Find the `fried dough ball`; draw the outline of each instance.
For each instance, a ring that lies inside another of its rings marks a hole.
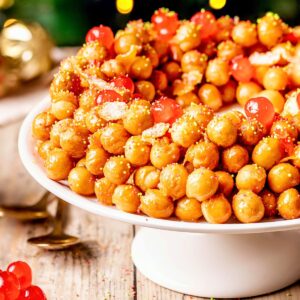
[[[282,68],[278,67],[272,67],[268,69],[268,70],[265,74],[263,80],[263,84],[266,90],[283,90],[286,88],[288,81],[288,76],[287,74]]]
[[[293,161],[293,165],[297,167],[298,168],[300,168],[300,144],[298,144],[294,149],[293,154],[292,156],[294,157]]]
[[[291,140],[292,141],[296,141],[298,136],[298,131],[295,125],[289,121],[285,119],[280,119],[282,120],[277,120],[274,122],[273,123],[270,131],[270,135],[279,138],[286,138]]]
[[[172,82],[180,77],[181,73],[181,69],[180,65],[176,62],[175,61],[171,61],[164,64],[163,69],[163,70],[165,73],[169,82]]]
[[[137,166],[143,166],[147,164],[150,158],[150,151],[151,149],[150,145],[142,140],[141,136],[131,136],[127,141],[125,145],[125,157],[132,165]]]
[[[259,93],[262,89],[257,83],[250,81],[248,82],[240,82],[236,90],[236,98],[238,103],[243,107],[244,107],[247,101],[254,96]]]
[[[88,196],[94,194],[95,178],[85,167],[74,167],[69,174],[68,179],[68,183],[71,190],[79,194]]]
[[[191,145],[188,149],[185,156],[185,161],[191,162],[194,168],[204,167],[212,170],[216,168],[218,166],[219,160],[219,152],[218,148],[214,143],[207,141],[201,141],[194,145]]]
[[[197,105],[200,101],[200,100],[194,92],[189,92],[184,94],[176,97],[176,101],[180,106],[184,108],[189,107],[191,103],[196,103]]]
[[[51,107],[51,112],[54,116],[56,119],[60,120],[72,117],[74,113],[77,108],[77,104],[76,104],[72,101],[65,100],[62,100],[58,101],[52,102]]]
[[[179,160],[180,156],[180,150],[178,145],[174,143],[170,143],[167,139],[162,139],[157,141],[153,144],[153,145],[151,149],[150,156],[150,160],[153,166],[159,169],[160,169],[168,165],[168,164],[175,163]]]
[[[244,166],[248,163],[249,159],[249,155],[247,149],[237,144],[236,144],[224,150],[222,154],[222,165],[224,169],[225,170],[231,173],[236,173]]]
[[[57,148],[55,148],[49,152],[45,161],[45,167],[47,175],[50,179],[57,181],[63,180],[67,178],[69,174],[69,173],[73,167],[73,163],[72,160],[68,154],[64,150]]]
[[[95,185],[95,193],[97,198],[100,203],[107,205],[112,205],[112,196],[114,192],[114,191],[117,186],[109,181],[107,178],[103,177],[103,178],[96,180]]]
[[[104,60],[107,56],[107,51],[106,47],[103,46],[96,40],[83,45],[83,46],[79,51],[78,50],[77,57],[80,62],[84,64],[88,62],[89,61],[94,61],[94,60],[98,61],[103,62]]]
[[[269,66],[263,65],[257,65],[256,67],[255,65],[254,77],[258,84],[263,85],[263,82],[264,76],[269,69]]]
[[[191,173],[189,175],[187,180],[186,189],[186,195],[190,198],[194,198],[198,200],[199,201],[203,201],[208,199],[213,195],[215,194],[218,188],[218,181],[217,177],[214,172],[208,169],[202,167],[200,168],[195,170]]]
[[[231,35],[234,42],[244,47],[249,47],[255,45],[257,42],[257,36],[256,25],[252,23],[249,21],[240,21],[233,27]]]
[[[241,125],[243,120],[245,120],[245,116],[239,111],[235,110],[230,110],[232,111],[228,111],[222,114],[222,117],[227,118],[231,121],[234,126],[239,129]]]
[[[149,101],[151,101],[154,99],[155,95],[155,88],[152,82],[144,80],[139,81],[135,82],[135,88],[136,92],[142,96],[145,99]]]
[[[254,148],[252,154],[252,159],[254,163],[268,170],[274,166],[276,164],[282,159],[282,154],[281,145],[279,140],[273,137],[264,137]]]
[[[112,200],[113,204],[115,204],[117,208],[123,211],[130,213],[135,213],[137,212],[140,205],[140,198],[141,194],[138,188],[132,185],[127,184],[124,184],[117,186],[114,191],[112,196]]]
[[[41,140],[45,141],[49,139],[50,137],[50,133],[52,126],[55,122],[56,120],[54,116],[49,112],[42,112],[35,117],[32,124],[32,133],[35,138]]]
[[[285,99],[279,91],[273,90],[263,90],[256,95],[256,97],[264,97],[266,98],[273,104],[275,112],[280,113],[281,113],[284,107],[285,101]]]
[[[50,140],[54,146],[55,147],[60,147],[60,137],[61,133],[62,133],[72,126],[73,122],[73,120],[71,119],[65,119],[60,121],[59,121],[54,124],[53,124],[52,128],[50,132]]]
[[[230,38],[232,30],[234,26],[234,22],[232,18],[230,16],[226,15],[225,16],[221,16],[221,17],[217,19],[217,24],[218,30],[216,34],[215,35],[215,40],[218,42],[225,40],[227,40]]]
[[[130,50],[131,46],[136,46],[140,47],[141,46],[141,42],[139,38],[134,34],[132,33],[127,33],[125,32],[121,34],[115,39],[114,45],[114,49],[117,54],[124,54],[128,52]]]
[[[87,148],[88,142],[88,137],[86,133],[86,132],[80,130],[78,127],[73,126],[68,128],[60,134],[60,144],[61,148],[67,152],[71,157],[76,158],[82,158],[85,154]]]
[[[151,217],[158,218],[166,218],[170,217],[173,213],[174,209],[174,204],[171,198],[161,191],[156,189],[149,189],[144,193],[146,194],[141,197],[141,201],[140,210],[147,215]]]
[[[228,62],[220,58],[216,58],[214,59],[209,61],[208,64],[205,75],[207,82],[209,82],[216,86],[220,86],[224,85],[229,81],[230,77],[229,70],[229,66]]]
[[[183,72],[186,73],[187,73],[193,70],[198,70],[202,73],[203,73],[207,65],[207,55],[203,54],[196,50],[191,50],[193,51],[189,51],[183,54],[181,61],[181,67]]]
[[[81,159],[76,163],[76,167],[86,167],[86,161],[85,157]]]
[[[198,105],[193,103],[188,107],[186,108],[184,113],[189,116],[193,118],[198,123],[199,127],[204,128],[206,128],[208,124],[212,119],[214,115],[213,112],[213,110],[209,107],[205,105],[200,104]]]
[[[232,207],[235,215],[238,220],[243,223],[253,223],[258,222],[263,218],[265,211],[264,205],[262,200],[261,197],[256,194],[250,190],[240,190],[233,198]]]
[[[105,164],[103,170],[104,176],[111,182],[118,185],[121,184],[125,183],[127,181],[131,174],[131,166],[127,159],[121,156],[114,156],[109,158],[109,159]]]
[[[95,107],[90,110],[90,111],[86,113],[85,119],[85,123],[88,130],[92,133],[94,133],[101,128],[105,127],[105,126],[107,123],[107,121],[106,121],[99,116],[99,107]]]
[[[154,86],[157,91],[165,91],[168,86],[168,82],[167,77],[165,73],[159,70],[154,70],[152,73],[152,74],[150,79]]]
[[[166,193],[169,196],[174,200],[176,200],[183,197],[186,193],[186,185],[188,174],[187,170],[183,167],[185,166],[175,163],[174,164],[170,164],[163,168],[160,174],[160,178],[159,189]]]
[[[79,97],[79,104],[80,108],[84,109],[85,111],[89,111],[93,106],[94,108],[95,103],[95,99],[97,98],[98,93],[96,89],[90,88],[85,90],[84,90],[80,96]]]
[[[255,119],[244,119],[240,127],[239,132],[239,137],[242,144],[250,146],[255,145],[263,138],[265,129],[263,125]]]
[[[237,175],[236,178],[236,185],[239,190],[250,190],[254,192],[255,193],[259,193],[264,187],[266,180],[267,175],[266,174],[265,169],[255,164],[250,164],[252,165],[246,165],[239,170]]]
[[[134,174],[134,183],[144,192],[149,189],[153,189],[157,188],[160,178],[160,170],[156,168],[153,166],[145,166],[136,170]]]
[[[215,224],[219,224],[226,223],[229,219],[231,217],[232,211],[230,202],[227,200],[223,194],[213,195],[210,199],[201,202],[201,206],[202,212],[204,217],[207,222]]]
[[[44,160],[46,159],[50,151],[54,149],[54,147],[51,141],[49,140],[42,142],[38,147],[38,153],[40,157]]]
[[[124,152],[124,147],[127,141],[130,136],[128,132],[125,129],[123,125],[116,123],[109,123],[103,130],[100,138],[103,148],[110,153],[116,155],[125,153]]]
[[[87,151],[85,165],[87,169],[91,174],[96,175],[103,175],[103,168],[106,162],[109,158],[109,153],[105,151],[102,147],[90,147]]]
[[[234,187],[234,181],[232,175],[224,171],[216,171],[215,174],[217,177],[219,183],[218,188],[218,192],[222,193],[223,194],[227,197],[231,194]]]
[[[281,163],[276,165],[269,171],[268,178],[268,183],[271,190],[277,193],[281,193],[288,189],[295,187],[300,184],[300,174],[298,169],[292,165],[288,163]]]
[[[295,219],[300,217],[300,195],[298,191],[294,188],[290,188],[281,193],[278,199],[277,209],[278,209],[280,215],[285,219]]]
[[[177,201],[175,210],[175,214],[180,220],[194,222],[192,221],[196,221],[201,218],[202,215],[201,204],[198,200],[191,198],[189,198],[185,197]]]
[[[87,129],[86,126],[85,118],[87,113],[85,110],[79,107],[74,113],[73,116],[73,120],[71,119],[66,119],[68,120],[72,120],[74,125],[81,128]],[[62,121],[64,121],[63,119]]]
[[[137,57],[136,57],[130,67],[130,76],[138,80],[143,80],[147,79],[151,76],[153,68],[152,69],[152,65],[150,59],[144,56],[139,56]]]
[[[115,59],[110,59],[110,60],[103,61],[105,62],[101,65],[100,69],[103,74],[110,78],[116,77],[121,75],[125,75],[126,73],[125,67],[119,62]]]
[[[236,94],[237,84],[234,80],[229,80],[225,85],[220,87],[219,89],[221,93],[222,101],[226,104],[228,104],[234,102],[236,98]]]
[[[206,105],[213,109],[215,111],[219,110],[221,108],[222,104],[222,97],[220,92],[215,85],[206,83],[201,86],[198,92],[198,95],[201,102]]]
[[[127,131],[133,135],[137,135],[141,134],[144,130],[153,126],[153,119],[150,110],[150,105],[149,101],[143,100],[135,100],[130,106],[124,118],[123,119],[123,123],[124,127]]]
[[[173,124],[170,131],[171,133],[172,140],[177,144],[181,146],[186,148],[188,147],[200,139],[204,132],[200,129],[198,124],[195,119],[191,117],[188,115],[183,115],[183,116],[177,119]]]
[[[231,121],[227,118],[216,116],[209,122],[209,123],[207,127],[207,134],[209,139],[213,142],[219,146],[224,147],[229,147],[235,143],[237,138],[237,130],[236,128]]]
[[[234,42],[230,40],[224,40],[226,41],[222,41],[217,47],[217,55],[218,57],[228,61],[230,61],[235,57],[239,55],[243,55],[243,50],[241,46]]]
[[[270,190],[266,189],[264,189],[260,195],[265,208],[265,214],[264,212],[265,217],[272,217],[276,215],[277,211],[277,199],[275,195]]]

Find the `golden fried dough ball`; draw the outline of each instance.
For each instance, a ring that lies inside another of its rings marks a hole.
[[[164,64],[163,69],[163,70],[165,73],[169,82],[172,82],[180,77],[181,73],[181,69],[180,65],[176,62],[175,61],[171,61]]]
[[[219,110],[221,108],[222,104],[222,97],[220,92],[216,86],[212,84],[206,83],[201,86],[198,92],[198,95],[201,102],[211,108],[215,111]]]
[[[201,206],[202,212],[204,217],[207,222],[215,224],[219,224],[226,223],[229,219],[231,217],[232,211],[230,202],[227,200],[223,194],[218,194],[213,196],[209,199],[202,202],[201,201]]]
[[[300,217],[300,195],[298,191],[294,188],[290,188],[281,193],[278,199],[277,209],[278,209],[280,215],[285,219],[295,219]]]
[[[193,70],[198,70],[202,73],[203,73],[207,65],[207,61],[208,59],[207,55],[203,54],[196,50],[191,50],[193,51],[189,51],[183,54],[181,61],[181,67],[183,72],[186,73],[187,73]]]
[[[86,167],[86,158],[85,157],[81,159],[76,163],[76,167]]]
[[[50,133],[52,126],[55,122],[56,120],[54,116],[49,112],[42,112],[35,117],[32,124],[32,133],[35,138],[44,141],[49,139],[50,137]]]
[[[226,84],[220,87],[219,88],[220,93],[221,91],[222,102],[226,104],[228,104],[234,102],[236,98],[236,93],[237,85],[236,81],[232,80],[229,80]]]
[[[131,172],[131,168],[130,164],[127,159],[121,156],[113,156],[108,160],[104,166],[103,171],[105,177],[111,182],[115,184],[122,184],[126,182],[130,176]]]
[[[103,129],[100,140],[102,145],[105,150],[112,154],[116,154],[116,155],[125,153],[124,152],[124,147],[127,141],[130,136],[128,132],[125,129],[123,125],[116,123],[110,123]]]
[[[230,79],[229,66],[228,62],[220,58],[216,58],[209,61],[208,64],[205,75],[207,82],[209,82],[216,86],[221,86],[226,84],[229,80]]]
[[[95,178],[85,167],[74,167],[69,174],[68,179],[68,183],[71,190],[79,194],[88,196],[94,194]]]
[[[157,91],[165,91],[168,86],[168,82],[166,74],[162,71],[158,70],[154,70],[152,73],[151,77],[150,79],[154,86]]]
[[[268,69],[264,76],[263,80],[263,84],[266,90],[284,90],[286,87],[288,83],[288,77],[287,73],[282,69],[284,68],[276,67],[272,67]]]
[[[252,159],[254,163],[268,170],[282,159],[282,153],[280,141],[278,139],[271,137],[264,137],[254,148],[252,154]]]
[[[251,223],[258,222],[263,218],[265,209],[261,197],[249,190],[240,190],[233,198],[232,207],[235,215],[238,220],[243,223]]]
[[[46,159],[50,151],[54,149],[54,147],[51,141],[49,140],[42,142],[38,147],[38,153],[40,157],[44,160]]]
[[[219,160],[219,152],[218,148],[214,143],[207,141],[201,141],[194,145],[191,145],[188,149],[185,156],[185,161],[191,162],[194,168],[204,167],[212,170],[216,168],[218,166]]]
[[[106,47],[103,46],[96,40],[83,45],[83,47],[81,47],[77,54],[77,58],[84,63],[84,62],[96,60],[97,61],[103,62],[104,60],[107,56],[107,51]]]
[[[255,145],[263,138],[265,130],[263,125],[258,121],[255,119],[244,119],[239,129],[239,137],[242,144],[252,146],[250,145]]]
[[[84,90],[82,94],[79,97],[79,106],[86,111],[88,111],[93,107],[95,106],[95,99],[97,98],[98,92],[98,91],[92,88],[91,88]]]
[[[245,117],[240,111],[234,110],[230,110],[232,111],[228,111],[222,114],[222,117],[227,118],[231,121],[234,126],[239,129],[242,123],[242,122],[245,118]]]
[[[178,145],[174,143],[170,143],[167,139],[160,139],[162,140],[157,140],[153,145],[151,149],[150,156],[150,160],[153,166],[159,169],[163,168],[164,167],[169,164],[174,163],[178,161],[180,157],[180,149]]]
[[[137,166],[143,166],[147,164],[150,158],[150,152],[151,148],[149,143],[144,142],[141,137],[142,136],[131,136],[127,141],[125,145],[125,157],[132,165]]]
[[[267,189],[264,189],[260,195],[265,208],[265,217],[272,217],[276,215],[277,213],[277,199],[274,193]]]
[[[296,126],[291,122],[285,119],[281,119],[273,122],[270,132],[270,135],[274,137],[281,138],[286,138],[291,140],[292,141],[296,141],[298,136],[298,131]]]
[[[144,130],[153,126],[153,119],[150,110],[150,105],[149,101],[143,100],[135,100],[130,106],[123,120],[123,124],[125,129],[130,133],[133,135],[137,135],[141,134]]]
[[[231,173],[236,173],[244,166],[248,163],[249,159],[249,155],[247,149],[237,144],[236,144],[224,150],[222,154],[222,165],[224,169],[225,170]]]
[[[60,120],[68,118],[71,118],[73,115],[78,106],[73,100],[69,101],[68,99],[64,100],[63,100],[52,102],[51,107],[51,112],[54,116],[56,119]],[[72,93],[74,96],[77,103],[77,100],[74,94]]]
[[[217,177],[219,183],[218,190],[219,192],[223,194],[227,197],[231,194],[234,187],[234,182],[233,178],[231,174],[224,171],[216,171],[215,174]]]
[[[234,42],[244,47],[249,47],[255,45],[257,42],[257,36],[256,25],[252,23],[249,21],[240,21],[233,27],[231,35]]]
[[[186,148],[188,147],[200,139],[203,134],[203,130],[200,129],[196,120],[188,115],[183,115],[174,122],[170,130],[172,139],[175,143],[181,146]]]
[[[153,166],[145,166],[136,170],[134,174],[134,181],[135,185],[139,187],[144,192],[149,189],[154,189],[158,186],[160,178],[160,170],[156,168]]]
[[[277,193],[281,193],[287,189],[295,187],[300,184],[300,174],[298,169],[292,165],[288,163],[281,163],[271,167],[273,168],[269,171],[268,178],[268,183],[271,190]]]
[[[265,169],[255,164],[250,164],[252,165],[246,165],[239,170],[237,175],[236,178],[236,185],[239,190],[250,190],[254,192],[255,193],[259,193],[264,187],[266,180],[267,175],[266,174]]]
[[[84,128],[82,129],[87,129],[86,126],[85,118],[87,113],[85,110],[79,107],[80,108],[76,109],[73,115],[73,119],[65,119],[68,120],[72,120],[74,125],[77,127]],[[64,121],[63,119],[62,121]]]
[[[107,205],[112,205],[112,196],[116,187],[116,185],[110,182],[107,178],[103,177],[103,178],[96,180],[95,185],[95,193],[97,198],[100,203]]]
[[[219,146],[224,147],[229,147],[235,143],[237,138],[237,130],[236,128],[231,121],[227,118],[216,116],[209,123],[207,127],[207,134],[209,139],[213,142]]]
[[[260,85],[254,82],[250,81],[248,82],[239,82],[238,86],[236,90],[236,98],[238,103],[243,107],[244,107],[247,101],[254,96],[260,92],[261,92],[262,89]]]
[[[123,211],[130,213],[135,213],[137,212],[140,205],[140,198],[141,194],[138,188],[132,185],[127,184],[124,184],[117,186],[114,191],[112,196],[112,200],[113,204],[115,204],[117,208]]]
[[[90,110],[90,111],[86,113],[85,118],[85,124],[87,129],[92,133],[94,133],[101,128],[105,127],[107,123],[107,121],[106,121],[99,116],[99,113],[100,107],[95,107]]]
[[[218,57],[228,61],[230,61],[235,57],[239,55],[243,55],[243,50],[241,46],[234,42],[230,40],[224,40],[226,41],[222,41],[217,47],[217,55]]]
[[[135,82],[135,89],[136,93],[140,94],[143,98],[149,101],[151,101],[154,99],[155,95],[155,88],[152,82],[144,80],[140,80],[140,81]]]
[[[169,196],[174,200],[181,198],[186,194],[186,185],[188,174],[188,173],[184,166],[180,164],[176,163],[172,164],[170,164],[163,168],[160,174],[160,178],[159,189],[166,193]]]
[[[101,143],[101,141],[102,129],[101,129],[97,131],[93,134],[89,136],[89,147],[103,148],[103,147]]]
[[[125,33],[125,32],[116,37],[114,44],[114,49],[117,54],[123,54],[127,53],[130,49],[132,45],[140,47],[141,46],[141,42],[139,38],[133,33]]]
[[[90,147],[87,151],[85,165],[88,171],[94,175],[103,175],[103,168],[106,162],[109,158],[109,153],[105,151],[102,147]]]
[[[176,97],[176,101],[180,106],[184,108],[189,107],[191,103],[196,103],[197,105],[200,101],[200,100],[194,92],[189,92],[184,94]]]
[[[137,56],[134,60],[130,67],[130,76],[138,80],[143,80],[147,79],[151,76],[153,68],[150,59],[144,56]]]
[[[190,106],[185,109],[184,113],[189,116],[196,120],[200,128],[206,128],[208,124],[212,119],[214,115],[213,110],[209,107],[205,105],[199,104],[200,105],[192,103]]]
[[[185,197],[177,201],[175,210],[175,214],[180,220],[187,221],[197,221],[202,215],[201,204],[198,200],[191,198],[189,198]]]
[[[45,161],[45,167],[47,175],[50,179],[57,181],[63,180],[67,178],[69,174],[69,173],[73,167],[73,163],[72,160],[68,154],[64,150],[57,148],[55,148],[49,152]]]
[[[106,60],[101,66],[100,68],[101,72],[107,76],[107,77],[111,78],[122,75],[125,75],[126,73],[125,67],[119,62],[115,59],[109,59],[111,60]]]
[[[140,210],[147,215],[151,217],[158,218],[166,218],[170,217],[173,213],[174,209],[174,204],[171,198],[161,191],[156,189],[149,189],[144,193],[146,194],[141,197],[141,201]]]
[[[218,181],[217,177],[214,172],[208,169],[201,167],[201,168],[194,170],[188,177],[186,187],[186,195],[190,198],[194,198],[198,200],[199,201],[203,201],[208,199],[213,195],[214,195],[218,188]]]

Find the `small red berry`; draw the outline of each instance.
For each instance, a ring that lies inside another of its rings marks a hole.
[[[216,19],[214,15],[210,11],[202,10],[198,12],[191,17],[191,21],[196,24],[201,26],[200,27],[200,31],[202,40],[203,39],[207,39],[213,36],[217,33],[218,29]]]
[[[104,46],[108,49],[110,49],[114,42],[114,35],[110,27],[109,27],[101,25],[100,26],[91,28],[88,32],[86,36],[86,42],[91,42],[97,40]]]
[[[123,97],[118,93],[113,90],[104,90],[100,91],[97,98],[96,99],[96,104],[99,105],[100,105],[106,102],[123,101]]]
[[[134,84],[132,80],[132,79],[127,76],[119,76],[111,80],[111,84],[112,82],[114,86],[120,88],[125,88],[131,92],[129,93],[133,93],[134,91]]]
[[[46,300],[46,297],[43,291],[37,286],[35,286],[33,285],[24,290],[22,290],[20,295],[18,299],[19,300]]]
[[[20,286],[21,289],[25,289],[31,285],[32,279],[32,272],[30,266],[26,263],[21,261],[17,261],[12,263],[8,266],[7,271],[14,274],[17,278],[19,280]]]
[[[16,276],[13,274],[6,271],[0,273],[0,293],[4,294],[6,300],[17,300],[20,293],[20,285],[18,280]]]
[[[177,118],[179,118],[182,114],[183,113],[182,109],[179,104],[176,103],[175,100],[165,97],[161,97],[161,98],[157,100],[152,104],[151,109],[151,113],[153,117],[155,123],[159,123],[162,122],[171,124],[175,122]]]
[[[237,81],[242,82],[249,82],[253,76],[254,74],[254,69],[250,62],[248,58],[244,57],[241,55],[239,55],[232,59],[231,71],[233,76]]]

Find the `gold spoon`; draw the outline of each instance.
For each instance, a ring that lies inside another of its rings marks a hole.
[[[7,217],[16,219],[20,221],[27,221],[40,220],[45,219],[49,217],[49,214],[47,210],[47,205],[49,196],[49,192],[46,192],[39,201],[35,204],[31,206],[19,206],[11,205],[13,206],[4,205],[0,206],[0,217]]]
[[[67,216],[68,204],[62,200],[58,198],[58,203],[57,210],[55,218],[52,217],[53,225],[53,229],[51,233],[47,235],[32,238],[28,239],[28,243],[41,248],[49,250],[59,250],[68,248],[79,243],[80,242],[79,238],[65,234],[63,229],[65,221]]]

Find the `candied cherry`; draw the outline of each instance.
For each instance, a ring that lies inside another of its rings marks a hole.
[[[5,296],[3,292],[0,292],[0,300],[5,300]]]
[[[132,80],[132,79],[127,76],[119,76],[111,80],[111,84],[112,82],[114,86],[120,88],[124,88],[130,91],[131,95],[134,91],[134,84]]]
[[[299,40],[296,35],[292,32],[290,32],[286,34],[283,37],[283,42],[287,42],[288,41],[292,43],[293,44],[297,44]]]
[[[46,297],[43,291],[37,286],[32,285],[26,289],[21,291],[21,293],[18,299],[19,300],[46,300]]]
[[[109,27],[101,25],[100,26],[91,28],[86,35],[86,42],[90,42],[98,40],[99,42],[100,43],[107,48],[110,49],[114,42],[114,35],[110,27]]]
[[[96,99],[96,104],[99,105],[104,104],[102,103],[108,102],[123,101],[123,98],[120,94],[113,90],[104,90],[100,91]]]
[[[201,26],[200,28],[201,38],[203,39],[207,39],[211,37],[216,34],[218,29],[216,19],[214,15],[210,11],[204,10],[200,10],[202,11],[198,12],[191,17],[191,21],[196,24]]]
[[[275,116],[275,112],[273,104],[266,98],[264,97],[255,97],[257,98],[253,98],[249,99],[245,105],[245,112],[248,118],[255,118],[267,128],[271,126],[273,122]]]
[[[8,266],[7,271],[14,274],[17,278],[19,280],[20,286],[21,289],[25,289],[31,285],[32,279],[32,272],[30,266],[26,263],[21,261],[17,261],[12,263]]]
[[[0,273],[0,293],[4,294],[5,298],[5,299],[14,300],[18,299],[18,297],[20,293],[20,284],[16,276],[12,273],[5,271],[1,272]]]
[[[248,58],[244,57],[241,55],[239,55],[232,59],[231,70],[231,72],[233,76],[237,81],[242,82],[249,82],[253,76],[254,74],[254,69],[250,62]]]
[[[161,98],[155,101],[151,107],[151,113],[153,117],[155,123],[159,123],[162,122],[171,124],[175,122],[177,118],[179,118],[182,114],[183,113],[182,109],[179,104],[176,103],[176,101],[170,98],[165,97],[161,97]]]

